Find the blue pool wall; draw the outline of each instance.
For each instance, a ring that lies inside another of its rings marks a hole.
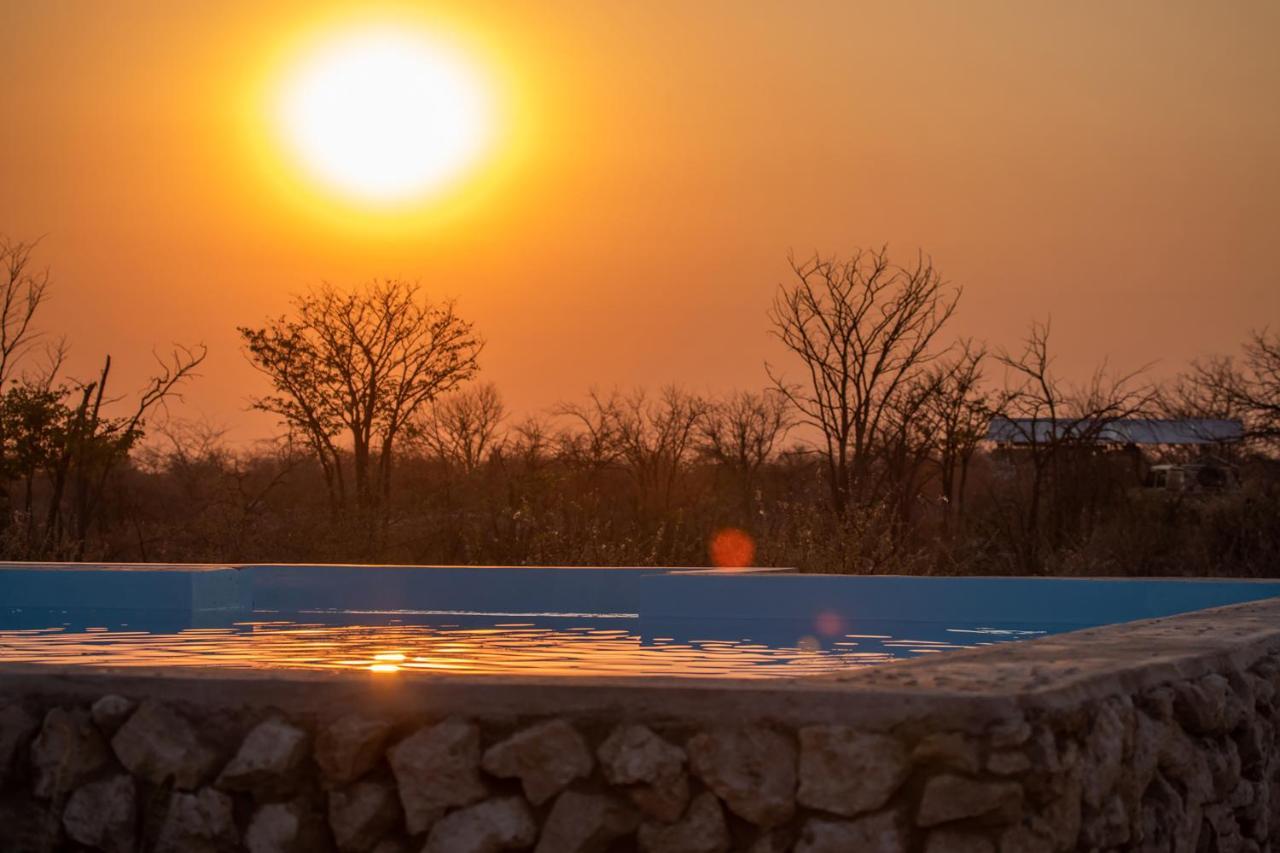
[[[364,610],[368,611],[423,610],[503,613],[549,613],[602,614],[635,613],[642,580],[655,574],[651,568],[443,567],[262,565],[243,567],[251,579],[255,609],[284,612],[303,610]]]
[[[0,563],[0,606],[10,608],[131,609],[181,613],[253,610],[253,577],[230,567],[194,565],[36,564]]]
[[[1219,579],[1106,579],[804,575],[781,572],[733,572],[639,568],[448,567],[280,565],[216,566],[149,566],[0,564],[0,608],[127,609],[140,612],[179,613],[444,611],[523,614],[635,614],[652,623],[776,619],[790,622],[812,620],[826,613],[845,620],[1026,626],[1033,624],[1080,627],[1151,618],[1280,596],[1280,582]]]
[[[1186,579],[1089,579],[1057,578],[805,575],[749,574],[727,575],[700,572],[656,577],[641,585],[637,608],[644,616],[663,619],[724,618],[804,619],[831,612],[847,620],[917,621],[1001,625],[1046,624],[1082,627],[1159,617],[1280,596],[1280,581]]]

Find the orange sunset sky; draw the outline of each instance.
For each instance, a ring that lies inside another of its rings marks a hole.
[[[1156,375],[1173,374],[1195,355],[1233,350],[1249,331],[1280,318],[1280,2],[696,2],[482,2],[388,6],[269,2],[0,2],[0,234],[35,239],[56,287],[40,325],[72,342],[71,374],[88,375],[108,351],[117,362],[122,391],[143,381],[152,348],[204,341],[211,354],[179,414],[227,424],[240,440],[271,432],[271,419],[246,413],[247,399],[267,386],[242,357],[234,328],[285,310],[289,294],[321,279],[349,285],[377,276],[418,279],[438,296],[454,296],[488,341],[481,367],[519,414],[600,386],[680,382],[695,392],[764,385],[763,360],[779,358],[764,316],[789,250],[836,252],[885,242],[902,254],[925,248],[948,279],[966,289],[952,332],[1014,347],[1031,319],[1052,316],[1062,372],[1079,374],[1104,355],[1123,367],[1157,360]],[[490,150],[442,193],[395,209],[370,209],[309,182],[273,137],[266,95],[305,44],[376,18],[421,28],[468,57],[491,97],[495,118]]]

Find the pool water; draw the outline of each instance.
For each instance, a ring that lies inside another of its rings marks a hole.
[[[633,614],[591,615],[438,613],[257,613],[240,621],[200,625],[157,624],[147,613],[76,613],[71,611],[11,609],[0,613],[0,660],[17,663],[166,668],[199,666],[364,671],[375,673],[469,673],[583,676],[798,677],[885,663],[896,659],[1037,636],[1046,629],[871,621],[851,626],[835,620],[767,620],[669,621],[658,626]]]
[[[1279,596],[1280,581],[992,578],[797,575],[776,570],[721,571],[642,568],[39,564],[0,563],[0,663],[162,668],[217,667],[365,672],[383,676],[436,673],[576,676],[799,677],[883,664],[893,660]]]

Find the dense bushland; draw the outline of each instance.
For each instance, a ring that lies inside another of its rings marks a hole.
[[[417,285],[393,281],[347,290],[325,286],[299,295],[291,314],[241,329],[246,355],[266,378],[257,406],[280,417],[280,438],[254,447],[230,446],[214,428],[162,418],[164,401],[180,390],[198,396],[202,348],[178,348],[135,398],[107,394],[111,360],[88,382],[62,376],[60,345],[39,337],[38,310],[49,290],[48,274],[34,269],[31,244],[4,242],[0,367],[0,558],[9,559],[559,564],[705,565],[717,558],[825,572],[875,573],[1273,576],[1280,572],[1280,338],[1258,331],[1235,358],[1208,357],[1165,388],[1104,366],[1081,384],[1055,376],[1048,324],[1034,324],[1022,345],[1007,349],[944,337],[960,296],[922,256],[897,266],[884,250],[796,262],[769,315],[773,331],[794,358],[762,369],[763,388],[709,398],[677,388],[588,391],[533,417],[515,418],[481,372],[483,339],[449,302],[431,301]],[[1197,492],[1143,489],[1143,478],[1152,463],[1198,459],[1207,448],[1127,448],[1106,440],[1106,427],[1128,417],[1231,417],[1245,424],[1245,441],[1206,450],[1239,473],[1239,488]],[[1025,433],[1015,447],[985,441],[992,418],[1013,418]],[[743,530],[754,546],[712,549],[718,532]]]

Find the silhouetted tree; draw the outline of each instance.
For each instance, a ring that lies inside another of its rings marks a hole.
[[[7,386],[18,363],[39,337],[32,324],[35,316],[48,295],[49,277],[47,269],[36,269],[32,261],[32,254],[38,242],[14,241],[0,234],[0,388]]]
[[[497,388],[491,382],[454,392],[432,403],[414,430],[425,446],[442,458],[460,464],[466,472],[475,471],[502,442],[501,429],[507,413]]]
[[[1280,333],[1272,335],[1265,330],[1252,332],[1239,360],[1228,356],[1194,361],[1190,372],[1175,387],[1173,409],[1177,413],[1203,417],[1219,417],[1238,418],[1245,423],[1247,438],[1269,445],[1280,446]]]
[[[558,432],[555,437],[559,455],[572,466],[590,469],[601,469],[612,466],[621,457],[621,440],[619,434],[621,400],[617,391],[605,395],[595,387],[587,392],[587,400],[582,403],[560,402],[551,411],[557,417],[570,420],[571,426]]]
[[[0,398],[0,478],[5,484],[16,480],[21,483],[22,496],[20,505],[6,507],[0,519],[0,529],[8,528],[15,510],[23,525],[23,541],[29,543],[35,541],[36,517],[34,502],[36,485],[41,475],[50,470],[66,440],[66,430],[71,414],[64,401],[65,388],[50,389],[19,381],[9,387]]]
[[[731,472],[740,490],[743,512],[749,514],[760,468],[771,458],[794,425],[793,413],[785,397],[772,390],[761,392],[739,391],[708,404],[704,416],[699,423],[699,448],[703,454]]]
[[[416,284],[390,279],[347,291],[325,284],[295,298],[293,316],[281,316],[260,328],[240,327],[250,361],[269,378],[276,393],[256,399],[255,407],[281,416],[289,427],[304,436],[323,469],[334,512],[347,508],[348,500],[339,435],[350,441],[355,507],[366,514],[389,496],[395,446],[412,419],[430,402],[475,375],[482,343],[471,324],[460,317],[451,301],[429,302]]]
[[[572,419],[576,427],[562,432],[559,441],[562,454],[572,463],[594,469],[616,466],[626,472],[634,485],[637,504],[645,512],[661,512],[670,507],[675,488],[694,449],[695,430],[706,413],[706,402],[674,386],[668,386],[654,399],[641,387],[623,395],[616,391],[605,397],[593,388],[585,404],[563,403],[556,407],[556,415]]]
[[[1137,380],[1146,369],[1120,374],[1112,373],[1104,362],[1084,385],[1071,387],[1055,376],[1049,347],[1050,331],[1049,323],[1034,323],[1020,353],[1001,350],[994,357],[1006,370],[1004,388],[992,412],[1015,443],[1008,457],[1014,461],[1025,460],[1031,468],[1028,496],[1019,502],[1022,518],[1020,534],[1013,539],[1022,549],[1021,559],[1026,571],[1034,573],[1040,569],[1042,525],[1047,497],[1050,543],[1057,546],[1081,507],[1069,503],[1067,496],[1097,482],[1078,471],[1080,460],[1096,453],[1101,440],[1115,421],[1148,413],[1154,400],[1154,388]]]
[[[166,358],[157,357],[159,370],[139,393],[130,414],[112,417],[104,411],[104,403],[119,402],[106,396],[112,358],[107,357],[97,379],[80,385],[80,402],[70,413],[62,433],[63,443],[51,467],[52,490],[45,530],[45,552],[55,551],[62,534],[64,517],[70,516],[71,551],[74,559],[82,559],[90,528],[96,519],[109,478],[143,436],[148,416],[177,395],[179,386],[190,379],[208,353],[203,346],[195,348],[178,347]],[[65,508],[63,498],[70,486],[69,507]]]
[[[883,248],[873,251],[858,250],[847,260],[817,256],[802,262],[790,259],[793,281],[779,286],[770,314],[773,334],[801,361],[807,377],[801,384],[791,384],[766,364],[770,379],[807,423],[819,429],[823,437],[833,509],[843,515],[852,496],[864,500],[876,445],[893,402],[937,354],[933,342],[952,314],[959,298],[959,290],[950,290],[927,258],[920,254],[910,266],[895,265]]]
[[[987,350],[966,339],[955,357],[930,369],[930,373],[935,392],[925,402],[922,420],[933,442],[939,475],[939,486],[944,505],[944,523],[948,529],[953,515],[963,517],[971,462],[980,444],[986,436],[990,413],[988,395],[982,390],[983,370]]]

